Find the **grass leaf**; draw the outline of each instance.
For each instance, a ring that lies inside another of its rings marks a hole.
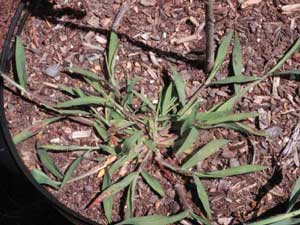
[[[115,86],[116,84],[115,77],[114,79],[115,61],[115,57],[117,52],[118,46],[118,41],[119,43],[118,37],[116,33],[112,31],[110,34],[110,36],[108,52],[108,72],[113,85]]]
[[[97,123],[96,124],[95,122],[94,127],[97,133],[102,139],[103,141],[107,141],[109,136],[109,135],[106,130]]]
[[[259,171],[266,169],[266,167],[258,165],[244,165],[242,166],[234,167],[218,171],[209,172],[201,173],[197,173],[195,174],[199,177],[208,178],[222,178],[226,177],[239,175],[244,174],[251,173]]]
[[[257,117],[258,115],[258,113],[251,112],[249,113],[241,113],[225,115],[226,113],[227,112],[223,112],[224,117],[220,117],[205,121],[205,123],[209,125],[213,125],[222,123],[231,122],[236,122],[248,119],[249,118]],[[221,111],[220,113],[222,113]]]
[[[182,165],[181,169],[186,170],[191,168],[196,165],[199,161],[201,161],[205,159],[211,155],[215,153],[227,144],[228,144],[228,140],[224,139],[216,139],[218,140],[213,140],[211,141],[199,150],[188,160]]]
[[[99,105],[105,105],[107,101],[103,98],[95,96],[85,96],[87,97],[82,97],[76,98],[59,103],[54,106],[54,107],[61,108],[67,108],[77,106],[88,106],[92,104]]]
[[[207,193],[204,187],[199,178],[195,175],[193,175],[193,177],[196,187],[198,196],[208,217],[209,218],[211,218],[212,213],[211,210]]]
[[[185,88],[185,80],[181,78],[181,77],[175,68],[170,64],[170,65],[173,75],[174,86],[175,86],[179,100],[182,106],[184,106],[186,101]]]
[[[289,212],[287,213],[291,212],[297,201],[300,193],[300,177],[299,177],[296,182],[294,186],[289,200],[287,212]]]
[[[105,79],[101,77],[97,74],[87,70],[79,68],[71,67],[67,67],[68,70],[72,71],[72,72],[83,76],[89,79],[96,81],[105,81]]]
[[[262,78],[254,76],[249,76],[240,75],[236,76],[233,76],[226,78],[222,80],[215,81],[210,83],[209,85],[219,85],[234,84],[238,83],[239,84],[247,83],[259,80],[260,79]]]
[[[245,134],[250,134],[258,136],[265,136],[267,135],[265,131],[261,130],[256,130],[256,129],[249,126],[245,124],[237,122],[230,122],[228,123],[223,123],[215,125],[213,126],[216,127],[221,127],[234,130]]]
[[[76,168],[78,167],[84,156],[84,154],[82,154],[74,160],[70,165],[66,171],[64,175],[64,177],[61,184],[61,187],[63,187],[71,177]]]
[[[25,51],[24,46],[20,37],[17,36],[16,39],[15,57],[16,65],[16,69],[18,77],[19,83],[24,89],[26,88],[27,80],[25,65],[26,64]]]
[[[235,77],[236,76],[240,76],[242,75],[243,63],[242,54],[242,50],[238,36],[237,32],[236,34],[235,32],[234,43],[233,51],[232,56],[232,64]],[[240,85],[236,84],[234,84],[234,87],[235,93],[238,93],[240,89]]]
[[[155,111],[155,107],[147,97],[133,90],[132,92],[139,98],[140,98],[141,101],[151,109],[154,111]]]
[[[192,127],[190,131],[181,139],[175,143],[175,147],[176,155],[180,155],[179,154],[186,151],[190,149],[196,141],[198,137],[198,130],[194,127]]]
[[[59,117],[55,117],[48,119],[43,120],[36,123],[28,128],[24,129],[24,130],[13,137],[13,142],[15,145],[37,134],[38,133],[48,125],[57,121],[65,117],[59,116]]]
[[[130,184],[138,175],[137,171],[132,173],[128,174],[126,177],[115,183],[110,186],[103,191],[101,193],[98,197],[99,201],[101,202],[108,197],[113,195],[119,192],[125,188],[130,185]]]
[[[37,153],[40,160],[44,168],[48,170],[50,172],[56,177],[61,180],[63,177],[63,176],[60,171],[59,171],[52,158],[47,152],[46,150],[38,149],[37,148]]]
[[[131,106],[132,105],[133,95],[133,91],[135,84],[142,78],[138,77],[133,78],[135,79],[129,79],[127,80],[126,95],[125,99],[124,104],[127,105]]]
[[[106,219],[107,219],[108,223],[111,223],[112,221],[112,216],[113,200],[113,196],[111,196],[107,198],[103,201],[103,206]],[[111,181],[110,176],[108,171],[106,170],[104,177],[103,176],[102,188],[101,190],[103,191],[111,185]]]
[[[169,216],[156,215],[137,217],[127,219],[124,221],[117,224],[115,225],[123,225],[127,224],[136,225],[164,225],[173,224],[182,220],[185,218],[190,216],[190,210],[187,210],[185,211],[175,215]]]
[[[279,61],[268,73],[268,75],[271,75],[272,74],[280,68],[286,61],[288,59],[299,49],[300,45],[300,38],[298,38],[294,43],[292,46],[284,55]]]
[[[136,186],[137,181],[137,177],[134,179],[133,180],[128,189],[126,201],[126,206],[127,206],[125,214],[125,218],[127,219],[132,217],[133,216],[134,208],[134,198]]]
[[[151,188],[162,197],[166,196],[165,195],[163,188],[157,179],[149,174],[147,171],[141,171],[141,174],[144,179]]]
[[[56,189],[59,189],[60,182],[54,181],[49,178],[45,173],[37,169],[33,169],[31,172],[32,175],[34,179],[35,179],[37,183],[47,185]]]
[[[221,42],[221,43],[218,49],[217,54],[214,65],[211,72],[210,73],[205,83],[205,84],[209,84],[216,75],[221,66],[225,59],[231,39],[232,39],[233,32],[231,31],[225,36]]]
[[[254,222],[247,225],[267,225],[278,222],[294,217],[300,215],[300,210],[297,210],[289,213],[281,214],[276,216],[261,220],[262,221]],[[287,225],[289,224],[284,224]]]

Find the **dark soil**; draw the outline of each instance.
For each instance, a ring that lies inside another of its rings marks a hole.
[[[282,131],[272,137],[262,138],[251,136],[246,137],[234,132],[221,129],[203,131],[198,144],[204,144],[213,137],[223,137],[231,140],[231,145],[203,162],[200,169],[204,171],[211,171],[236,165],[251,164],[266,165],[268,169],[258,173],[215,180],[205,180],[204,183],[209,195],[215,224],[225,225],[236,224],[254,219],[260,216],[277,213],[284,209],[282,205],[288,200],[291,189],[299,172],[293,155],[281,158],[280,153],[288,142],[299,119],[299,84],[298,80],[276,79],[271,78],[252,89],[237,107],[238,111],[257,111],[262,114],[256,122],[249,119],[248,123],[263,129]],[[168,69],[168,62],[173,63],[189,82],[187,95],[192,93],[198,85],[204,81],[203,64],[205,45],[205,37],[203,29],[204,17],[203,4],[198,1],[158,1],[152,6],[144,6],[137,1],[126,15],[117,31],[121,39],[120,48],[118,52],[116,76],[122,82],[128,77],[140,76],[144,77],[137,87],[152,100],[157,99],[158,89],[163,82],[162,76]],[[65,97],[47,86],[45,82],[56,84],[69,84],[81,87],[84,83],[70,77],[62,72],[55,78],[48,77],[45,72],[49,65],[58,63],[62,65],[73,65],[102,73],[103,57],[110,27],[122,1],[91,0],[87,1],[74,0],[70,1],[57,0],[54,4],[50,3],[44,4],[34,11],[22,35],[22,39],[26,46],[29,90],[50,101],[62,101]],[[270,0],[242,9],[238,7],[235,0],[216,1],[215,7],[216,19],[216,40],[218,41],[230,30],[235,29],[238,34],[243,48],[244,74],[262,76],[277,61],[299,36],[300,32],[299,17],[297,13],[286,15]],[[51,125],[36,137],[17,145],[19,152],[27,166],[31,169],[40,167],[34,147],[35,142],[48,143],[91,145],[100,143],[90,128],[74,122],[67,121]],[[174,187],[154,163],[148,166],[152,174],[161,182],[167,193],[165,198],[159,199],[142,180],[138,180],[135,212],[136,216],[155,214],[174,214],[179,212],[183,206],[177,199]],[[68,207],[101,224],[105,223],[103,212],[99,209],[83,209],[99,190],[101,179],[95,175],[67,185],[59,191],[47,189]],[[33,123],[50,116],[34,105],[20,98],[8,89],[5,93],[5,110],[11,133],[16,134]],[[204,94],[203,110],[210,108],[214,104],[230,97],[233,92],[229,87],[210,89]],[[58,166],[64,171],[79,153],[52,154]],[[85,158],[77,170],[74,176],[84,173],[100,163]],[[123,193],[115,195],[114,222],[122,219],[123,209],[118,206]],[[288,60],[283,69],[299,69],[299,53]],[[80,130],[91,131],[90,138],[72,139],[72,132]],[[230,69],[225,65],[216,78],[222,79],[229,74]],[[187,201],[194,209],[198,205],[192,201],[191,190],[187,190]],[[194,35],[191,41],[179,43],[183,37]],[[100,153],[94,153],[88,157],[104,159]],[[300,3],[300,1],[279,1],[283,4]],[[130,165],[124,165],[121,171],[130,171]],[[173,178],[180,183],[186,182],[177,177]],[[229,57],[224,64],[229,63]]]

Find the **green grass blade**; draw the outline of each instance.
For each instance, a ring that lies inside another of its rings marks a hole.
[[[216,139],[218,140],[213,140],[211,141],[194,154],[193,156],[182,165],[181,169],[186,170],[190,169],[191,168],[197,164],[198,162],[203,160],[210,156],[218,151],[227,144],[228,144],[228,140],[224,139]]]
[[[37,183],[47,185],[56,189],[59,189],[60,182],[54,181],[49,178],[45,173],[37,169],[33,169],[31,172],[31,173],[33,177]]]
[[[291,71],[277,72],[270,75],[271,76],[277,76],[292,75],[300,75],[300,70],[289,70]]]
[[[225,59],[228,49],[231,40],[233,35],[233,32],[231,31],[225,36],[221,42],[221,43],[218,49],[217,54],[215,61],[215,63],[205,83],[205,84],[209,84],[216,75],[221,66]]]
[[[122,179],[118,182],[113,184],[107,188],[102,192],[101,193],[98,197],[99,201],[101,202],[108,197],[109,197],[119,192],[125,188],[130,185],[130,184],[138,175],[138,173],[136,172],[134,172],[129,174],[124,178]]]
[[[192,218],[196,221],[201,224],[207,225],[211,225],[211,223],[205,218],[199,216],[193,212],[191,212],[191,218]]]
[[[174,86],[175,86],[177,92],[178,98],[182,106],[184,106],[186,102],[185,87],[185,80],[181,77],[176,69],[170,64],[170,65],[173,75]]]
[[[171,108],[173,105],[172,101],[173,93],[173,85],[171,82],[168,87],[164,90],[163,91],[162,97],[163,101],[161,103],[161,114],[162,116],[167,115],[170,110],[170,106]]]
[[[298,225],[300,224],[300,220],[298,217],[297,219],[289,218],[290,219],[281,220],[280,222],[276,222],[269,225]]]
[[[49,144],[47,145],[40,145],[39,148],[45,149],[53,151],[75,151],[92,150],[98,150],[101,148],[98,146],[85,146],[69,145],[66,146],[62,145]]]
[[[214,127],[221,127],[234,130],[248,135],[249,134],[255,135],[258,136],[265,136],[267,135],[265,131],[261,130],[258,130],[247,125],[242,123],[237,122],[234,122],[230,123],[225,123],[214,125]]]
[[[73,115],[86,116],[90,115],[90,113],[86,111],[80,110],[57,110],[57,114],[58,113],[62,115]]]
[[[242,84],[251,82],[256,81],[262,79],[259,77],[253,76],[249,76],[239,75],[237,76],[233,76],[226,78],[222,80],[215,81],[210,83],[210,85],[219,85],[236,84]]]
[[[176,155],[180,155],[179,154],[184,152],[190,149],[196,141],[198,137],[198,131],[195,127],[191,127],[193,128],[188,132],[188,134],[183,137],[183,138],[176,142],[174,148],[175,146]]]
[[[103,206],[106,219],[107,219],[108,223],[111,223],[112,221],[112,216],[113,200],[113,196],[111,196],[107,198],[103,201]],[[106,170],[104,177],[103,176],[102,188],[101,190],[103,191],[111,185],[111,181],[110,176],[108,171]]]
[[[125,218],[127,219],[133,217],[134,207],[134,198],[136,186],[137,181],[137,177],[134,179],[133,180],[128,189],[126,201],[126,206],[127,206],[125,214]]]
[[[61,180],[63,177],[63,176],[60,171],[59,171],[52,158],[47,152],[46,150],[38,149],[37,148],[37,153],[40,160],[44,168],[48,170],[50,172],[56,177]]]
[[[18,77],[19,83],[24,89],[26,88],[27,80],[25,65],[26,63],[25,53],[25,49],[23,44],[21,38],[17,36],[16,39],[15,57],[16,65],[16,69]]]
[[[291,212],[297,201],[300,194],[300,177],[299,177],[296,182],[294,186],[289,200],[287,212],[289,212],[287,213]]]
[[[218,171],[209,172],[201,173],[197,173],[195,174],[199,177],[208,178],[222,178],[226,177],[239,175],[244,174],[251,173],[259,171],[266,169],[266,167],[258,165],[244,165],[242,166],[234,167]]]
[[[267,225],[278,222],[294,217],[300,215],[300,210],[298,210],[288,213],[282,214],[269,218],[256,222],[254,222],[246,225]],[[287,223],[286,225],[288,225]]]
[[[136,132],[132,135],[130,137],[126,138],[122,145],[122,148],[124,152],[128,152],[135,148],[136,146],[140,144],[143,134],[141,131],[138,131]]]
[[[115,61],[115,57],[117,52],[118,46],[118,41],[119,43],[118,37],[116,33],[112,31],[110,34],[109,46],[108,51],[108,57],[107,61],[108,65],[108,70],[110,77],[111,80],[113,85],[115,86],[116,84],[115,77],[114,79]]]
[[[292,46],[284,55],[279,61],[268,73],[268,75],[271,75],[272,74],[280,68],[286,61],[287,60],[298,50],[299,50],[300,44],[300,38],[298,38],[294,43]]]
[[[135,95],[139,98],[140,98],[141,101],[151,109],[154,111],[155,111],[155,107],[147,97],[133,90],[134,95]]]
[[[108,132],[102,127],[97,123],[96,124],[95,122],[94,127],[96,131],[96,132],[103,141],[107,141],[109,136]]]
[[[257,117],[258,115],[258,113],[248,112],[250,113],[241,113],[225,115],[226,113],[225,111],[223,114],[225,116],[209,120],[205,121],[206,124],[210,125],[214,125],[222,123],[231,122],[236,122],[248,119],[249,118]]]
[[[105,79],[101,77],[97,74],[87,70],[79,68],[71,67],[67,67],[67,69],[74,73],[81,75],[89,79],[96,81],[105,81]]]
[[[60,187],[63,187],[71,177],[76,168],[78,167],[84,156],[84,154],[82,154],[74,160],[70,165],[66,171]]]
[[[62,119],[63,118],[65,118],[61,116],[57,117],[55,117],[48,119],[43,120],[36,123],[28,128],[27,128],[13,137],[13,142],[15,145],[37,134],[38,133],[48,125]]]
[[[169,216],[156,215],[137,217],[127,219],[124,221],[117,224],[115,225],[123,225],[127,224],[136,225],[164,225],[173,224],[182,220],[185,218],[190,216],[190,210],[187,210],[185,211],[175,215]]]
[[[198,196],[208,217],[209,218],[211,218],[212,214],[209,202],[209,199],[206,191],[204,187],[199,178],[195,175],[193,175],[193,177],[196,187]]]
[[[127,105],[131,106],[132,105],[133,95],[133,91],[135,84],[142,78],[138,77],[133,78],[135,79],[128,79],[127,81],[126,94],[124,104]]]
[[[242,54],[242,50],[241,45],[239,40],[238,35],[239,34],[235,33],[234,42],[234,44],[232,56],[232,62],[234,74],[235,76],[239,76],[242,75],[243,63]],[[240,85],[236,84],[234,84],[234,87],[235,93],[238,93],[240,89]]]
[[[85,96],[87,97],[82,97],[69,100],[57,104],[53,107],[60,108],[67,108],[77,106],[88,106],[92,104],[99,105],[105,105],[106,102],[108,102],[104,99],[100,97],[94,96]]]
[[[163,188],[157,179],[149,174],[147,171],[141,171],[141,174],[144,179],[149,186],[157,193],[162,197],[166,196],[165,195],[165,193],[163,189]]]

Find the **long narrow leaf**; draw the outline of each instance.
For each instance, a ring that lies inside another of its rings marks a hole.
[[[134,198],[136,186],[137,180],[137,176],[132,182],[129,187],[128,190],[126,201],[126,206],[127,206],[125,214],[125,218],[127,219],[132,217],[133,216],[134,208]]]
[[[203,147],[187,161],[183,164],[181,168],[184,170],[190,169],[191,168],[196,165],[199,161],[201,161],[205,159],[211,155],[215,153],[228,143],[228,140],[222,139],[216,139],[218,140],[213,140],[211,141]]]
[[[208,217],[210,219],[212,214],[209,202],[209,199],[206,191],[204,187],[199,178],[195,175],[193,175],[193,177],[196,187],[198,196],[201,202]]]
[[[26,88],[27,80],[25,65],[26,61],[25,56],[25,51],[24,46],[22,42],[20,37],[17,36],[16,39],[15,57],[16,65],[16,69],[19,81],[19,84],[24,88]]]
[[[244,174],[251,173],[259,171],[266,169],[266,167],[258,165],[243,165],[245,166],[240,166],[226,169],[218,171],[209,172],[203,173],[197,173],[195,174],[199,177],[208,178],[221,178],[226,177],[239,175]]]
[[[185,80],[181,78],[179,74],[175,68],[170,64],[171,69],[173,74],[174,80],[174,85],[176,89],[179,100],[182,106],[184,106],[186,101],[185,88]]]
[[[151,109],[154,111],[155,111],[155,107],[154,106],[149,99],[145,96],[133,90],[132,92],[139,98],[140,98],[141,101]]]
[[[205,121],[205,123],[209,125],[213,125],[221,123],[232,122],[237,122],[248,119],[249,118],[257,117],[259,115],[256,113],[251,112],[249,113],[242,113],[232,114],[217,118],[210,120]],[[226,113],[225,111],[224,115]]]
[[[61,187],[63,187],[71,177],[76,168],[78,167],[84,156],[84,154],[82,154],[74,160],[68,168],[64,175],[64,177],[61,184]]]
[[[81,97],[69,100],[56,104],[55,107],[60,108],[67,108],[77,106],[88,106],[92,104],[100,105],[104,105],[107,101],[103,98],[95,96],[87,96],[85,97]]]
[[[234,42],[234,46],[232,56],[232,62],[234,74],[235,76],[239,76],[242,75],[243,63],[242,54],[242,50],[238,36],[237,32],[236,34],[235,32]],[[234,84],[234,87],[235,93],[238,93],[240,89],[240,85],[236,84]]]
[[[205,83],[205,84],[209,84],[216,75],[222,64],[223,63],[227,53],[230,42],[232,38],[233,32],[231,31],[223,38],[217,52],[217,56],[215,60],[215,63]]]
[[[46,150],[38,149],[37,152],[38,155],[40,160],[41,161],[43,166],[56,177],[60,179],[64,178],[63,177],[60,171],[59,171],[52,158],[47,152]]]
[[[280,68],[286,61],[288,59],[299,49],[300,45],[300,38],[298,38],[294,43],[292,46],[285,54],[280,60],[268,73],[270,75],[272,74]]]
[[[173,224],[182,220],[185,218],[190,216],[190,210],[186,210],[186,211],[180,213],[172,216],[165,216],[157,215],[138,217],[126,219],[124,222],[119,223],[115,225],[123,225],[127,224],[136,225],[164,225]]]
[[[96,81],[101,81],[105,80],[105,79],[101,77],[97,74],[90,71],[79,68],[72,67],[68,67],[67,69],[75,73],[83,76]]]
[[[57,121],[65,117],[59,116],[59,117],[55,117],[48,119],[43,120],[36,123],[28,128],[27,128],[13,137],[13,143],[16,144],[17,144],[37,134],[38,133],[48,125]]]
[[[60,182],[54,181],[49,178],[45,173],[37,169],[33,169],[31,172],[32,175],[35,180],[40,184],[42,184],[50,186],[56,189],[59,189]]]
[[[247,125],[242,123],[236,122],[230,122],[228,123],[223,123],[212,126],[215,127],[221,127],[234,130],[245,134],[250,134],[258,136],[265,136],[267,135],[265,131],[261,130],[258,130]]]
[[[288,213],[291,212],[296,203],[296,201],[297,201],[300,194],[300,177],[299,177],[296,182],[293,189],[290,197],[287,211]]]
[[[192,127],[192,128],[185,137],[184,137],[180,140],[175,143],[175,147],[176,155],[180,155],[179,154],[184,152],[190,149],[196,141],[198,137],[198,132],[196,128],[194,127]]]
[[[239,75],[237,76],[233,76],[226,78],[222,80],[215,81],[210,83],[210,85],[218,85],[235,84],[240,84],[252,82],[261,79],[260,77],[253,76],[249,76]]]
[[[269,218],[256,222],[248,224],[249,225],[267,225],[278,222],[294,217],[300,215],[300,210],[298,210],[288,213],[282,214]]]
[[[162,197],[166,196],[165,195],[163,188],[157,179],[149,174],[147,171],[142,171],[141,174],[144,179],[151,188]]]
[[[107,198],[103,201],[103,206],[106,219],[107,219],[108,223],[111,223],[112,221],[112,216],[113,200],[113,196],[111,196]],[[104,177],[103,176],[102,188],[101,190],[103,191],[108,188],[111,184],[111,181],[110,176],[108,171],[106,170]]]

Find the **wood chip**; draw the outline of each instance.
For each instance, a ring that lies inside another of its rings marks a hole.
[[[91,136],[91,130],[87,130],[83,131],[76,131],[72,132],[71,137],[72,139],[87,138]]]
[[[262,2],[262,0],[248,0],[244,1],[241,5],[242,10],[243,9],[250,6],[257,4],[260,4],[258,3]]]
[[[297,12],[299,12],[300,10],[300,4],[289,4],[291,5],[286,5],[281,7],[282,13],[285,14],[291,14]]]
[[[297,147],[298,149],[300,145],[300,121],[298,121],[297,125],[294,130],[290,138],[288,143],[282,152],[283,153],[281,154],[286,156],[290,154],[295,151],[297,151]]]

